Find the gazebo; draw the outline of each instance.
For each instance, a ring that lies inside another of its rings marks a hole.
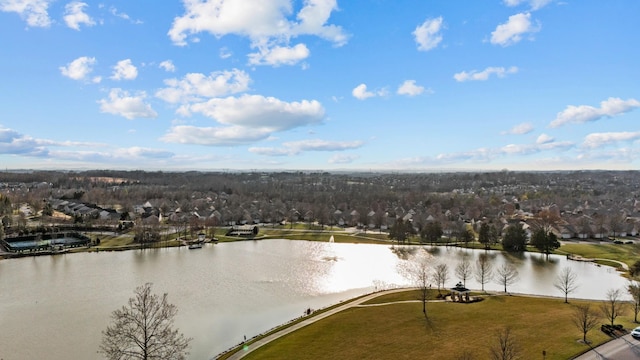
[[[464,286],[461,282],[458,282],[455,287],[451,288],[451,301],[456,302],[470,302],[470,298],[469,296],[470,290]]]

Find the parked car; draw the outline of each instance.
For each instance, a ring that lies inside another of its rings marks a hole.
[[[631,336],[636,339],[640,339],[640,327],[635,327],[631,332]]]

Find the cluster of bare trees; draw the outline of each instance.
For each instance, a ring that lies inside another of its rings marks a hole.
[[[495,269],[489,258],[486,254],[480,254],[474,266],[466,256],[455,267],[454,272],[458,280],[466,287],[466,281],[472,277],[481,285],[481,289],[484,293],[486,284],[494,281],[503,287],[506,294],[508,286],[514,284],[519,278],[519,273],[517,269],[514,265],[507,263],[503,263],[500,267]],[[413,281],[415,286],[426,292],[429,287],[434,283],[440,295],[450,277],[450,268],[448,264],[444,263],[432,264],[431,260],[423,251],[411,260],[407,262],[405,268],[401,270]],[[567,291],[567,293],[573,291],[573,287]],[[424,297],[423,301],[427,301]]]
[[[619,289],[610,289],[606,295],[606,299],[595,309],[590,302],[582,302],[574,305],[571,321],[582,333],[583,342],[588,343],[587,333],[597,326],[603,319],[614,328],[616,319],[625,313],[627,308],[631,308],[634,314],[634,321],[638,323],[638,315],[640,311],[640,279],[632,278],[626,290],[632,296],[632,301],[627,301],[623,299],[624,292]],[[449,265],[441,263],[433,265],[428,256],[422,253],[407,261],[405,270],[419,290],[423,314],[427,317],[427,305],[432,281],[436,283],[439,294],[449,278]],[[518,280],[518,271],[513,265],[506,263],[495,269],[486,255],[481,253],[474,266],[467,258],[463,258],[455,268],[455,275],[466,287],[466,280],[473,276],[482,287],[493,279],[504,288],[507,293],[507,286]],[[521,350],[510,328],[506,327],[496,334],[496,340],[490,351],[491,359],[519,359]],[[564,267],[555,279],[554,286],[564,294],[564,302],[569,303],[568,296],[578,288],[578,275],[569,267]],[[459,359],[470,360],[474,357],[469,352],[460,354]]]
[[[511,216],[520,211],[537,214],[552,203],[558,208],[558,215],[582,208],[585,215],[593,216],[592,222],[583,225],[609,228],[614,234],[621,231],[625,219],[622,214],[632,215],[635,210],[628,200],[640,194],[634,183],[634,172],[573,172],[527,173],[514,172],[401,174],[393,173],[259,172],[187,172],[91,171],[79,172],[40,171],[19,173],[0,173],[0,192],[11,198],[13,204],[29,203],[36,213],[44,209],[43,199],[56,198],[126,210],[149,201],[164,213],[180,208],[184,212],[214,208],[221,213],[223,223],[260,220],[264,222],[296,221],[315,222],[324,225],[336,225],[342,220],[347,225],[373,226],[380,229],[411,213],[410,223],[424,241],[431,241],[439,231],[426,228],[436,221],[445,234],[454,234],[461,241],[471,240],[462,223],[483,218],[482,224],[488,223],[488,227],[472,229],[487,246],[497,241],[498,219],[501,215]],[[516,241],[514,248],[521,247]]]

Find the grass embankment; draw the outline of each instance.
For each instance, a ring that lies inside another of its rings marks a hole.
[[[317,241],[328,241],[333,234],[335,242],[342,243],[391,244],[397,243],[388,239],[388,234],[376,232],[360,232],[356,233],[346,232],[340,228],[327,226],[323,227],[315,226],[310,227],[302,224],[295,224],[295,227],[286,226],[262,227],[256,239],[283,239]],[[610,259],[623,262],[630,266],[640,258],[640,244],[593,244],[583,242],[579,243],[565,243],[555,253],[560,255],[573,254],[588,258]],[[139,245],[133,242],[133,233],[115,236],[109,235],[92,235],[93,238],[100,237],[100,246],[92,247],[90,251],[99,251],[136,249]],[[225,236],[226,230],[221,228],[216,231],[216,238],[221,242],[243,241],[254,239],[245,237]],[[182,246],[181,242],[176,240],[177,234],[170,234],[170,239],[153,244],[152,247]],[[472,242],[467,244],[458,244],[461,248],[484,249],[484,245],[477,242]],[[620,265],[614,261],[598,260],[599,264],[615,267],[620,269]],[[419,238],[413,236],[406,244],[419,244]],[[491,250],[502,250],[501,246],[493,245]],[[439,242],[438,245],[446,245],[448,242]],[[537,251],[531,247],[529,251]]]
[[[369,243],[376,244],[383,243],[387,244],[390,243],[386,234],[366,233],[348,233],[341,231],[334,231],[326,229],[325,231],[319,232],[316,230],[297,230],[293,231],[285,229],[270,229],[266,228],[260,230],[260,235],[262,239],[286,239],[297,240],[320,241],[328,242],[331,236],[334,236],[334,241],[340,243]]]
[[[558,253],[567,253],[576,254],[586,258],[598,258],[615,260],[623,262],[630,266],[634,264],[640,257],[640,244],[615,244],[607,243],[601,244],[579,243],[566,243],[559,249]],[[618,267],[618,264],[610,262],[598,262],[611,266]]]
[[[331,229],[326,226],[324,230],[318,229],[307,229],[299,227],[292,229],[281,227],[272,228],[266,227],[260,229],[259,234],[255,238],[232,236],[226,236],[226,229],[221,229],[217,230],[215,235],[219,242],[227,242],[253,240],[278,239],[303,240],[312,241],[329,241],[330,236],[334,235],[334,241],[338,243],[389,244],[394,242],[388,241],[388,235],[384,233],[367,232],[351,233],[345,232],[338,228]],[[93,234],[91,236],[93,240],[100,238],[100,244],[89,249],[89,251],[101,251],[138,249],[140,245],[134,242],[133,232],[116,235],[106,234],[105,235]],[[164,247],[183,246],[182,242],[176,239],[177,234],[166,235],[167,239],[148,245],[151,247]],[[87,251],[84,248],[75,251]]]
[[[590,348],[578,341],[583,337],[581,331],[572,323],[573,307],[559,299],[512,296],[486,296],[484,301],[470,304],[446,303],[428,303],[429,320],[423,318],[421,303],[402,303],[379,306],[352,308],[308,326],[266,345],[247,355],[246,359],[310,359],[329,358],[352,359],[431,359],[456,358],[466,352],[473,354],[473,359],[488,359],[490,348],[497,340],[497,332],[509,325],[521,351],[521,359],[541,359],[542,351],[546,351],[546,359],[568,359]],[[374,303],[417,299],[415,291],[380,297]],[[588,339],[597,345],[609,339],[598,327],[588,334]],[[619,318],[617,322],[628,328],[634,326],[627,318]],[[597,310],[598,303],[594,302],[592,306]]]

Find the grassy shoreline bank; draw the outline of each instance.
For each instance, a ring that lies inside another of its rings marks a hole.
[[[327,242],[333,234],[335,242],[342,243],[382,244],[397,245],[397,241],[389,239],[387,233],[328,227],[310,227],[299,224],[294,227],[283,226],[261,227],[259,236],[251,237],[227,236],[225,228],[217,229],[214,236],[220,243],[240,241],[278,239],[314,241]],[[569,254],[591,259],[600,264],[623,270],[620,261],[630,267],[640,256],[640,244],[619,244],[583,241],[563,241],[562,246],[553,253],[564,256]],[[135,242],[132,233],[112,234],[97,233],[88,233],[93,241],[100,239],[99,245],[69,249],[68,253],[136,250],[185,246],[185,242],[175,233],[164,235],[164,240],[144,245]],[[420,243],[419,238],[412,238],[403,244],[410,245],[435,246],[453,246],[472,249],[484,249],[483,245],[477,242],[472,242],[461,246],[455,242],[445,241],[434,244]],[[489,250],[504,251],[499,245],[494,245]],[[6,252],[1,258],[8,258],[13,256]],[[38,254],[27,253],[19,256],[29,256]],[[534,248],[528,248],[529,252],[537,252]]]
[[[521,351],[522,358],[538,358],[544,349],[547,359],[563,360],[572,358],[612,339],[599,330],[600,322],[586,337],[592,342],[588,345],[581,342],[582,334],[572,322],[574,304],[591,304],[595,309],[601,302],[571,299],[570,304],[565,304],[563,298],[496,294],[483,294],[484,300],[474,304],[463,304],[447,302],[431,302],[427,305],[429,318],[425,319],[421,311],[421,303],[416,300],[419,296],[416,289],[407,289],[389,295],[381,291],[379,296],[360,305],[348,308],[274,340],[243,356],[247,359],[311,359],[337,357],[345,359],[388,358],[410,359],[415,358],[429,359],[456,358],[466,352],[476,355],[472,359],[487,358],[490,346],[501,329],[510,327]],[[301,321],[307,317],[283,325],[218,355],[216,359],[228,359],[265,337]],[[635,327],[632,316],[619,317],[616,322],[627,328]],[[334,306],[340,306],[358,300],[352,299]]]

